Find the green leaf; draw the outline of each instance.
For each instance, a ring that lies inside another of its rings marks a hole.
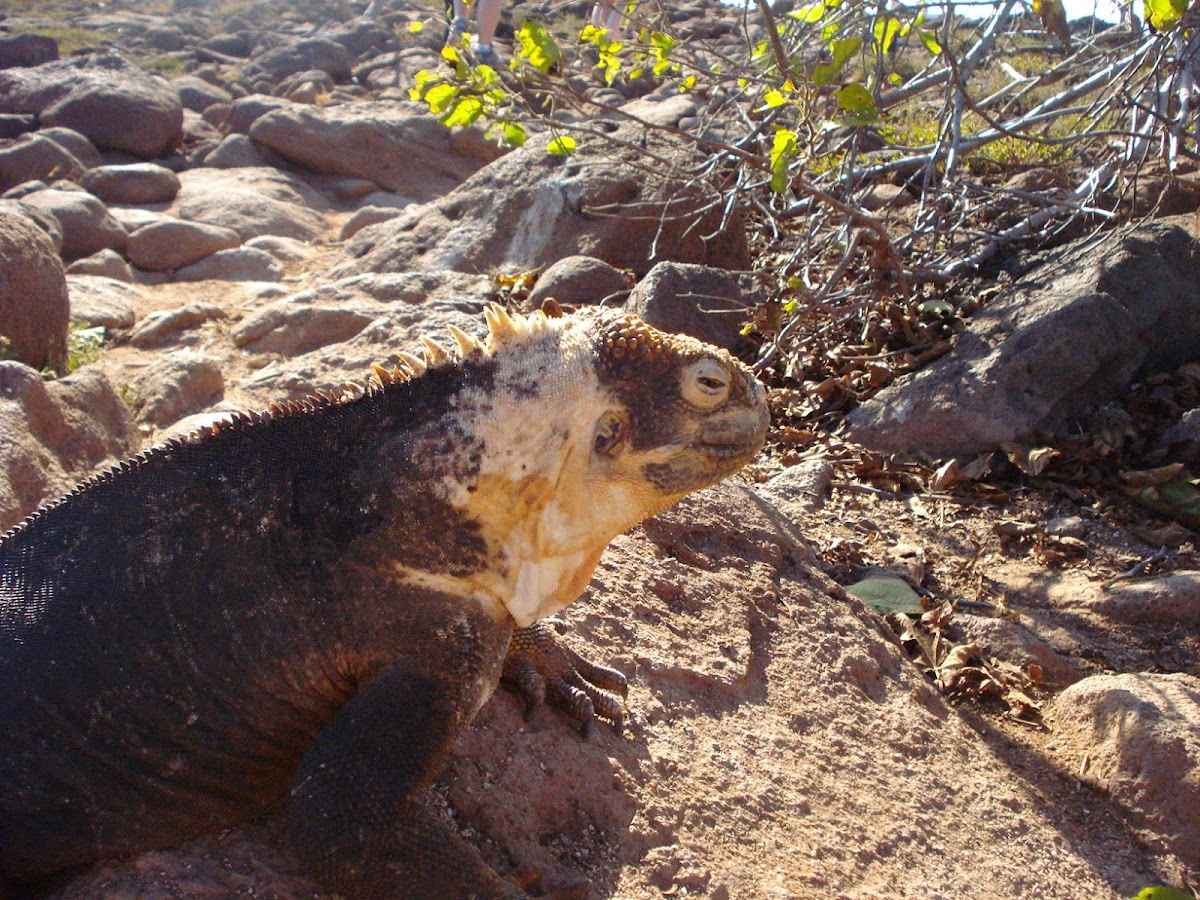
[[[429,106],[431,114],[439,115],[447,110],[454,98],[459,92],[458,88],[450,84],[442,83],[429,88],[424,97]]]
[[[764,96],[764,104],[767,109],[775,108],[784,104],[786,99],[780,90],[770,90]]]
[[[900,578],[892,576],[875,576],[863,580],[846,588],[847,592],[855,596],[876,612],[882,615],[891,612],[899,612],[911,615],[919,615],[924,612],[918,595],[909,584]]]
[[[556,156],[565,156],[570,154],[576,150],[576,144],[575,139],[568,135],[560,135],[551,140],[547,146],[547,152]]]
[[[902,25],[896,17],[888,16],[877,18],[873,27],[873,51],[877,54],[881,55],[889,52]]]
[[[461,98],[441,121],[448,127],[468,126],[474,123],[484,111],[483,102],[478,96],[468,95]]]
[[[815,24],[821,20],[826,14],[826,7],[823,1],[806,5],[789,13],[790,16],[806,24]]]
[[[864,124],[878,120],[878,114],[873,96],[862,84],[852,82],[844,85],[839,90],[834,92],[841,109],[848,114],[847,119],[850,124]]]
[[[791,180],[789,169],[790,163],[798,153],[798,142],[796,132],[783,128],[778,128],[775,133],[770,158],[772,174],[771,189],[777,193],[782,193],[787,190]]]
[[[1164,32],[1172,30],[1187,10],[1188,0],[1144,0],[1144,17],[1157,31]]]
[[[685,93],[694,88],[697,82],[697,79],[695,75],[689,75],[681,81],[679,88],[679,93]]]
[[[409,33],[420,33],[425,27],[425,23],[422,21],[414,21],[409,23],[408,27]]]
[[[561,59],[561,52],[556,41],[538,21],[528,18],[522,25],[517,34],[521,47],[518,55],[539,71],[545,73]]]
[[[918,35],[923,44],[931,55],[938,56],[942,53],[942,48],[933,32],[923,30],[919,30]]]
[[[1195,900],[1194,896],[1172,888],[1163,886],[1146,888],[1129,900]]]
[[[828,47],[832,57],[830,63],[817,65],[814,70],[814,81],[817,86],[822,86],[830,83],[845,66],[848,61],[858,52],[862,45],[862,37],[852,37],[833,41]]]
[[[522,126],[516,123],[507,121],[501,123],[501,144],[506,147],[514,149],[523,145],[526,139],[526,134]]]

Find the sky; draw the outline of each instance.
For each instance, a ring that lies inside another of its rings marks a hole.
[[[1112,0],[1064,0],[1064,5],[1067,11],[1068,19],[1071,20],[1091,15],[1106,21],[1113,22],[1117,21],[1117,3]],[[1134,8],[1140,14],[1140,1]]]

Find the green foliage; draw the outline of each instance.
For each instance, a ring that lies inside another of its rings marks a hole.
[[[68,330],[67,339],[67,374],[71,373],[83,366],[95,362],[101,354],[106,336],[106,329],[102,326],[88,326],[80,324],[72,324]],[[53,380],[59,374],[50,369],[43,369],[40,374],[44,380]]]
[[[496,70],[486,65],[472,65],[457,47],[445,47],[441,52],[442,58],[454,68],[450,75],[444,70],[423,70],[416,73],[414,86],[410,91],[410,99],[426,103],[433,114],[447,127],[470,126],[482,119],[489,123],[488,134],[502,146],[513,148],[521,146],[526,138],[524,129],[511,115],[511,98],[504,88]]]
[[[543,73],[549,72],[561,59],[561,51],[557,43],[542,24],[532,19],[527,19],[519,29],[516,36],[520,45],[518,58]]]
[[[1187,10],[1189,0],[1144,0],[1144,17],[1158,32],[1166,32],[1174,29]]]
[[[1145,888],[1129,900],[1196,900],[1192,895],[1169,887],[1161,886]]]

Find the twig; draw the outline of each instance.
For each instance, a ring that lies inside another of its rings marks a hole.
[[[1106,590],[1119,581],[1132,579],[1136,577],[1153,564],[1164,561],[1169,555],[1169,548],[1164,546],[1139,562],[1128,570],[1113,577],[1101,583],[1101,589]]]

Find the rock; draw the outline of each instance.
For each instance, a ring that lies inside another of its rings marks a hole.
[[[265,79],[275,85],[289,76],[310,70],[319,70],[325,72],[336,82],[348,81],[351,76],[351,63],[349,54],[345,47],[335,41],[322,38],[310,38],[254,56],[244,72],[244,78],[249,81]]]
[[[172,280],[178,282],[213,280],[274,282],[283,278],[284,266],[272,255],[262,250],[242,246],[217,252],[198,261],[177,270]]]
[[[179,95],[182,106],[186,109],[197,112],[201,112],[218,103],[232,103],[233,97],[230,92],[219,86],[193,75],[186,75],[172,82]]]
[[[1072,756],[1083,760],[1075,767],[1083,779],[1108,793],[1148,844],[1177,856],[1195,875],[1200,873],[1200,680],[1189,674],[1133,674],[1091,676],[1061,692],[1052,709],[1053,734]]]
[[[302,240],[312,240],[324,231],[324,220],[315,210],[324,207],[325,202],[319,194],[298,179],[273,169],[254,168],[227,170],[197,169],[181,173],[181,189],[173,209],[180,218],[233,229],[244,241],[263,235],[274,235]]]
[[[1127,624],[1169,628],[1177,626],[1200,630],[1200,572],[1180,570],[1165,576],[1136,581],[1120,581],[1093,595],[1079,598],[1078,606],[1110,620]]]
[[[128,237],[127,254],[134,266],[147,271],[164,271],[182,268],[217,252],[239,246],[242,240],[235,230],[218,226],[170,218],[162,218],[135,231]]]
[[[898,210],[912,205],[915,201],[911,194],[902,187],[885,182],[872,185],[861,198],[860,203],[862,208],[869,211]]]
[[[265,235],[247,241],[245,246],[252,249],[260,250],[269,254],[280,262],[287,263],[300,262],[312,256],[314,249],[310,244],[290,238],[269,235]]]
[[[11,139],[35,130],[37,126],[36,116],[16,114],[0,114],[0,139]]]
[[[1185,361],[1200,358],[1200,310],[1194,285],[1200,282],[1200,246],[1178,227],[1154,223],[1131,234],[1116,234],[1098,249],[1092,242],[1052,252],[1051,260],[1020,280],[1011,291],[976,313],[966,331],[959,335],[953,352],[890,386],[849,414],[849,438],[880,451],[924,451],[938,457],[964,456],[994,449],[1002,442],[1035,440],[1066,426],[1075,417],[1114,396],[1136,376],[1175,369]]]
[[[618,270],[602,260],[586,256],[572,255],[559,260],[548,267],[539,277],[527,300],[531,308],[539,308],[545,299],[550,298],[568,306],[595,305],[603,302],[619,300],[629,288],[624,275]]]
[[[289,356],[299,355],[329,344],[342,342],[354,336],[373,320],[370,316],[354,309],[313,305],[291,298],[271,305],[246,318],[230,334],[235,345],[257,352],[277,352]]]
[[[34,33],[24,33],[10,36],[0,37],[0,69],[37,66],[59,59],[59,44],[54,38]]]
[[[61,225],[63,238],[61,253],[64,260],[71,261],[94,254],[105,248],[124,251],[129,236],[123,226],[109,214],[106,206],[100,199],[85,191],[50,188],[32,193],[22,198],[21,202],[53,215]]]
[[[328,97],[334,90],[334,81],[327,73],[317,70],[296,73],[283,80],[276,89],[277,93],[294,103],[303,104],[317,104],[322,97]]]
[[[79,259],[69,265],[66,270],[68,275],[94,275],[129,282],[133,280],[133,274],[128,262],[118,253],[111,249],[104,249],[92,255]]]
[[[67,277],[71,322],[83,325],[122,329],[132,327],[136,319],[135,309],[142,296],[140,289],[123,280],[91,274],[72,274]]]
[[[130,334],[129,344],[142,348],[158,347],[168,343],[181,343],[180,333],[207,322],[225,318],[226,314],[222,308],[212,304],[190,303],[172,310],[158,310],[146,316]]]
[[[620,108],[621,112],[657,126],[664,127],[677,126],[681,119],[695,115],[699,108],[697,101],[690,94],[677,94],[667,97],[644,97],[624,103]]]
[[[3,275],[0,280],[0,359],[17,360],[36,369],[48,368],[61,373],[67,364],[66,341],[69,319],[69,300],[63,267],[50,239],[30,218],[21,214],[8,204],[0,204],[0,258],[3,262]]]
[[[220,141],[217,146],[204,156],[204,165],[208,167],[226,169],[258,167],[262,168],[271,167],[279,160],[278,156],[263,149],[242,134],[231,134]]]
[[[37,134],[27,134],[20,137],[11,145],[0,149],[0,192],[26,182],[54,178],[71,180],[78,179],[86,170],[81,161],[55,141]]]
[[[688,334],[710,343],[732,350],[742,341],[741,330],[753,313],[753,306],[743,298],[737,275],[710,267],[672,262],[660,262],[633,288],[624,307],[648,323],[667,332]]]
[[[420,113],[414,105],[370,102],[328,107],[290,106],[267,113],[256,120],[249,130],[250,138],[290,161],[321,174],[366,178],[387,189],[422,202],[448,192],[488,162],[501,155],[501,151],[477,129],[448,129],[427,113]]]
[[[145,32],[142,39],[145,44],[154,49],[165,52],[174,52],[182,50],[187,46],[188,36],[179,28],[173,25],[162,25],[149,28]]]
[[[1070,537],[1078,539],[1082,539],[1086,536],[1088,529],[1087,523],[1079,516],[1063,516],[1050,519],[1045,523],[1044,530],[1047,535],[1055,537]]]
[[[590,255],[642,274],[663,258],[738,269],[749,267],[744,231],[736,221],[719,228],[721,212],[717,209],[698,210],[710,204],[663,174],[648,173],[640,149],[620,147],[593,138],[569,157],[550,156],[537,142],[510,153],[482,169],[451,193],[404,213],[392,221],[368,228],[349,240],[330,274],[335,278],[368,272],[458,270],[463,271],[532,270],[571,255]],[[653,132],[644,137],[649,150],[664,156],[681,150],[674,141]],[[642,142],[641,132],[615,132],[631,141]],[[720,231],[711,241],[700,236]]]
[[[1059,690],[1084,678],[1088,673],[1067,654],[1063,653],[1037,635],[1025,623],[1012,619],[973,615],[959,611],[953,618],[953,626],[963,642],[973,643],[983,652],[1020,667],[1031,676],[1031,680],[1052,690]]]
[[[790,466],[764,484],[757,486],[757,492],[768,499],[783,513],[788,516],[799,525],[804,522],[806,517],[823,508],[828,498],[834,473],[833,463],[823,459],[812,459]]]
[[[88,365],[66,377],[44,383],[36,370],[17,362],[0,362],[0,433],[6,438],[0,442],[0,533],[13,526],[43,502],[57,498],[100,464],[127,457],[137,445],[138,435],[125,404],[99,369]]]
[[[220,366],[216,362],[192,351],[186,350],[158,356],[131,385],[138,421],[161,428],[199,410],[220,398],[224,389],[224,381]]]
[[[13,201],[9,199],[19,192],[15,189],[6,193],[0,201],[0,209],[9,210],[29,219],[50,239],[56,254],[61,255],[63,240],[63,232],[62,225],[53,214],[35,206],[26,204],[19,200]],[[31,182],[33,189],[27,192],[20,192],[21,197],[29,194],[46,188],[44,182]]]
[[[152,204],[169,202],[175,198],[180,186],[179,177],[169,169],[152,163],[139,163],[126,165],[107,165],[88,170],[79,181],[79,185],[108,203],[133,204]]]
[[[164,79],[146,74],[114,51],[100,55],[75,57],[43,64],[35,68],[0,70],[0,112],[38,114],[44,126],[67,126],[83,134],[99,147],[126,151],[140,158],[149,159],[161,155],[176,138],[182,126],[182,108],[177,94]]]
[[[90,139],[75,129],[64,126],[43,127],[38,131],[38,135],[54,141],[82,162],[85,168],[89,169],[104,164],[105,160],[100,152]]]
[[[270,112],[281,109],[289,109],[294,105],[282,98],[256,94],[236,99],[230,108],[229,115],[224,126],[229,133],[248,134],[253,124],[262,116]]]
[[[339,233],[339,240],[345,241],[366,227],[393,219],[400,214],[401,209],[394,207],[364,206],[356,211],[343,225]]]

